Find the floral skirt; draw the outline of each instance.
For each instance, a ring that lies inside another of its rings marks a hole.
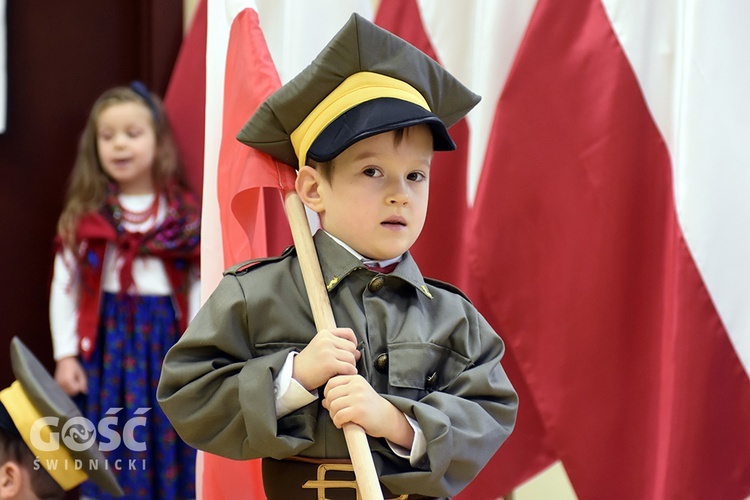
[[[89,361],[82,362],[88,378],[88,392],[82,412],[98,429],[101,449],[106,459],[106,466],[112,470],[128,499],[181,500],[195,498],[195,450],[186,445],[178,436],[156,401],[156,392],[163,360],[168,350],[181,336],[171,297],[162,297],[103,294],[102,309],[96,347]],[[99,499],[112,498],[100,491],[93,482],[88,481],[81,485],[80,496]]]

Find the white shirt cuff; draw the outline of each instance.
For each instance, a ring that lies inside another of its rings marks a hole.
[[[401,446],[386,440],[392,451],[398,456],[405,459],[408,458],[412,467],[417,467],[424,457],[426,453],[426,441],[423,433],[417,421],[406,415],[404,415],[414,431],[414,441],[413,439],[411,450],[409,450]]]
[[[285,416],[309,404],[318,399],[318,394],[317,390],[311,392],[306,390],[301,384],[292,377],[294,357],[299,353],[296,352],[290,352],[282,368],[274,381],[275,402],[277,419]]]

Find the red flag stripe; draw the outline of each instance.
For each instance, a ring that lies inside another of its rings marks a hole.
[[[670,156],[643,98],[640,88],[599,1],[556,2],[541,0],[537,8],[501,99],[471,222],[472,237],[470,262],[473,278],[504,328],[504,337],[517,356],[552,443],[562,459],[579,499],[617,496],[624,498],[743,498],[750,490],[750,434],[745,417],[750,414],[750,386],[686,245],[675,214]]]

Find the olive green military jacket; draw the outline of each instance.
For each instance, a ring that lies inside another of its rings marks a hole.
[[[381,482],[395,493],[418,493],[431,496],[452,496],[465,487],[481,470],[514,428],[518,398],[500,363],[504,350],[503,342],[471,304],[455,287],[424,279],[408,252],[392,273],[385,275],[368,270],[351,254],[320,230],[314,238],[337,326],[351,328],[357,336],[362,355],[358,365],[359,373],[385,398],[418,423],[427,442],[426,455],[416,469],[393,452],[384,439],[368,438]],[[331,458],[348,457],[344,433],[335,427],[319,400],[278,419],[275,412],[274,382],[290,351],[304,349],[316,332],[296,253],[291,249],[280,257],[230,269],[165,359],[157,394],[158,401],[182,438],[193,447],[233,459],[272,458],[281,459],[295,455]]]

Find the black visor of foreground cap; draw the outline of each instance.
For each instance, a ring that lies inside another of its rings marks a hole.
[[[377,134],[422,124],[428,125],[432,131],[433,139],[433,150],[438,151],[450,151],[455,149],[455,143],[451,138],[443,122],[434,114],[417,105],[392,98],[377,98],[363,103],[347,111],[330,124],[320,133],[312,144],[308,152],[308,157],[319,162],[325,162],[333,159],[354,143]]]
[[[93,480],[103,491],[115,496],[123,496],[123,492],[93,437],[90,441],[70,447],[65,444],[61,431],[68,424],[72,425],[75,419],[82,419],[82,415],[73,401],[66,395],[40,362],[18,337],[14,337],[11,342],[11,364],[16,380],[10,387],[0,391],[0,400],[17,430],[34,455],[38,457],[39,462],[62,488],[69,491],[87,478]],[[61,439],[54,448],[37,448],[34,438],[35,432],[40,436],[50,435],[54,431],[60,433]],[[39,423],[43,417],[53,421],[40,427]],[[56,429],[47,428],[48,425],[55,425]]]
[[[412,45],[355,13],[307,68],[267,98],[236,136],[239,141],[296,168],[305,164],[308,156],[324,158],[361,139],[381,132],[423,123],[432,128],[436,150],[454,148],[446,130],[466,115],[479,102],[480,97],[469,90],[433,59]]]
[[[5,406],[0,401],[0,428],[11,434],[21,437],[21,436]]]

